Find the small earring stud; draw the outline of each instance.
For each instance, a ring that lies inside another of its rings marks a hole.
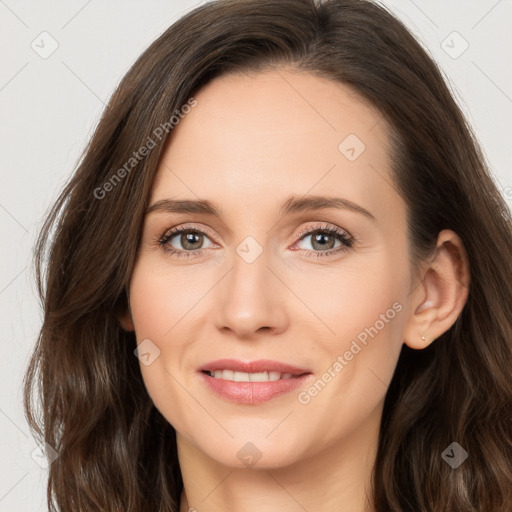
[[[421,335],[421,339],[424,341],[426,341],[426,340],[425,336]]]

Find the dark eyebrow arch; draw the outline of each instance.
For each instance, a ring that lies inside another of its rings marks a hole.
[[[220,217],[219,208],[211,202],[207,200],[180,200],[164,199],[156,202],[146,210],[146,214],[154,212],[185,213],[195,213],[215,216]]]
[[[336,209],[345,209],[362,214],[371,219],[376,220],[374,216],[366,209],[348,200],[336,197],[314,196],[310,196],[299,198],[292,196],[281,206],[280,215],[284,216],[293,213],[333,208]],[[215,204],[207,200],[180,200],[164,199],[158,201],[147,209],[146,214],[158,211],[162,212],[179,213],[194,213],[214,216],[219,218],[221,217],[220,210]]]
[[[376,219],[373,214],[359,205],[348,200],[336,197],[316,196],[310,196],[299,198],[292,196],[284,203],[279,213],[284,216],[291,213],[292,213],[333,208],[336,209],[344,209],[365,215],[367,217],[375,221]]]

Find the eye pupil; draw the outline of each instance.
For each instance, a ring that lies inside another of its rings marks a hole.
[[[311,236],[313,241],[311,245],[315,248],[324,249],[330,249],[334,247],[335,241],[333,235],[322,232],[317,232]],[[326,242],[326,238],[331,238],[330,242]],[[314,246],[318,243],[319,247]]]
[[[198,245],[196,244],[202,245],[202,237],[204,236],[198,233],[185,233],[187,234],[182,234],[181,239],[181,243],[183,247],[189,249],[193,250],[199,248],[194,246],[194,244]],[[189,246],[192,245],[192,247]]]

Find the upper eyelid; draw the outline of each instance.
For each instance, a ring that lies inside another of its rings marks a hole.
[[[349,238],[353,238],[349,231],[341,227],[329,224],[329,223],[322,222],[317,225],[313,226],[309,226],[302,229],[295,236],[301,239],[305,236],[311,234],[316,231],[324,231],[336,233],[340,235],[345,235]]]
[[[213,231],[211,228],[205,227],[206,226],[202,225],[199,227],[194,226],[187,224],[182,224],[184,225],[179,225],[168,228],[164,231],[163,236],[168,235],[166,234],[171,233],[176,230],[179,234],[180,231],[192,231],[201,232],[208,235],[212,235]]]

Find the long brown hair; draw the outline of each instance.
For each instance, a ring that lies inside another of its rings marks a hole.
[[[141,377],[134,333],[122,330],[117,316],[127,308],[127,289],[139,242],[150,190],[169,132],[169,119],[180,112],[202,86],[221,74],[289,67],[346,84],[379,109],[391,128],[394,181],[407,206],[411,261],[417,263],[431,251],[441,229],[453,229],[464,242],[472,272],[468,300],[455,325],[425,350],[416,351],[403,347],[385,402],[373,478],[373,495],[376,511],[471,511],[502,512],[512,510],[512,217],[492,178],[473,135],[434,62],[404,26],[384,8],[368,0],[221,0],[200,6],[177,21],[138,58],[113,95],[73,175],[49,213],[36,246],[36,268],[39,291],[44,307],[44,322],[25,377],[24,397],[27,417],[34,434],[57,450],[60,456],[49,466],[48,497],[49,510],[147,512],[177,511],[183,485],[176,452],[175,431],[152,404]],[[468,452],[468,459],[455,469],[443,460],[442,453],[454,441]],[[162,137],[155,137],[155,129],[166,126]],[[139,159],[143,146],[150,149]]]

